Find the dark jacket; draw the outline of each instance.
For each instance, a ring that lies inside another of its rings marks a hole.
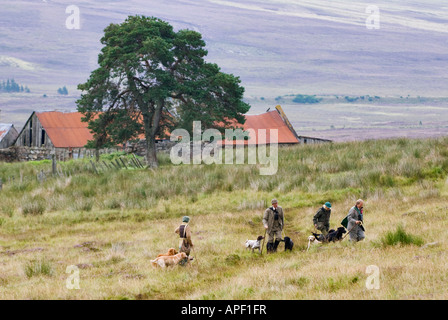
[[[329,228],[330,224],[330,222],[331,208],[330,210],[326,210],[322,207],[321,207],[318,212],[314,215],[313,220],[313,224],[318,224],[319,222],[321,223],[325,226]]]

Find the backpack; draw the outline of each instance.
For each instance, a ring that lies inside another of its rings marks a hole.
[[[348,215],[341,221],[341,225],[345,227],[347,230],[348,222]]]

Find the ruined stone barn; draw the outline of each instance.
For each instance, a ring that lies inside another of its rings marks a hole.
[[[16,141],[15,146],[34,147],[42,147],[51,149],[56,148],[82,148],[86,145],[88,141],[93,139],[93,135],[88,128],[86,122],[82,122],[81,119],[84,116],[78,112],[65,113],[67,112],[49,111],[51,112],[33,112],[22,129]]]
[[[18,132],[14,126],[13,124],[8,124],[0,123],[0,149],[8,148],[9,147],[14,144],[18,136]]]
[[[50,152],[55,151],[57,158],[63,160],[69,158],[82,158],[92,156],[95,152],[94,150],[85,148],[88,141],[93,140],[93,135],[88,127],[88,123],[81,121],[84,116],[81,112],[69,112],[47,111],[45,112],[33,112],[26,122],[19,134],[14,146],[29,149],[40,148],[38,159],[42,158],[51,158]],[[115,147],[99,150],[100,154],[113,152],[123,150],[123,145],[126,145],[125,151],[138,153],[139,146],[144,147],[144,135],[140,135],[140,143],[131,143],[127,142]],[[166,139],[157,139],[156,140],[158,150],[163,150],[171,146],[166,143]]]

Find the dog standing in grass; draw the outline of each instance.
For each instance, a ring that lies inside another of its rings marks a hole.
[[[294,244],[290,237],[285,236],[283,240],[282,240],[285,244],[285,251],[289,250],[292,251]]]
[[[253,253],[255,249],[258,249],[261,254],[261,240],[265,239],[263,238],[265,237],[261,236],[262,235],[258,236],[256,240],[246,240],[245,245],[247,249],[251,249]]]

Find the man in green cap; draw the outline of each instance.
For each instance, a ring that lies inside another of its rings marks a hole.
[[[181,265],[183,265],[188,261],[188,257],[190,254],[191,249],[193,245],[191,238],[191,232],[190,228],[188,224],[190,220],[189,216],[184,216],[182,219],[182,223],[177,229],[176,227],[175,233],[179,234],[180,238],[179,247],[179,252],[184,252],[187,254],[187,258],[180,262]]]
[[[276,252],[279,244],[282,239],[282,232],[284,224],[284,216],[282,207],[278,206],[278,202],[275,198],[271,202],[272,206],[266,209],[263,218],[262,222],[266,230],[268,235],[267,250],[268,253]]]
[[[313,219],[313,223],[316,229],[322,232],[322,233],[325,237],[328,233],[330,226],[331,204],[330,202],[326,202],[317,212],[314,216]]]

